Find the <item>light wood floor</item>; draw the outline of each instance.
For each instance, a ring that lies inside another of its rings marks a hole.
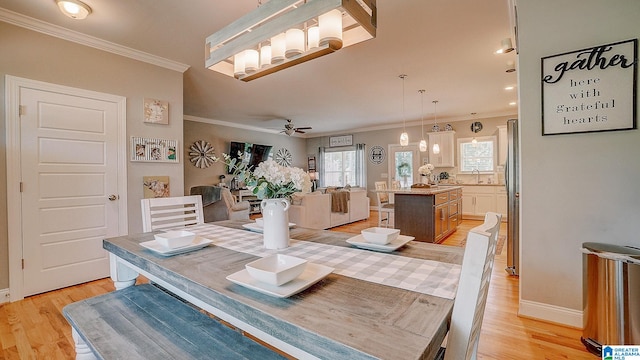
[[[497,256],[492,278],[479,346],[479,359],[494,359],[498,360],[519,359],[560,359],[593,360],[598,358],[586,351],[580,341],[581,330],[518,317],[518,279],[510,276],[503,270],[506,266],[506,246],[501,255]],[[19,302],[0,304],[0,359],[73,359],[75,354],[69,326],[60,311],[66,304],[115,290],[109,278],[29,297]],[[444,240],[443,245],[459,246],[469,229],[481,223],[477,221],[464,220],[456,233]],[[377,225],[377,212],[371,212],[371,219],[331,229],[335,231],[359,233],[361,229]],[[505,233],[507,226],[503,223],[501,234]]]

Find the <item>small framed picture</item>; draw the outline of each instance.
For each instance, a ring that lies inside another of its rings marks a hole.
[[[169,122],[169,106],[168,101],[164,101],[155,99],[144,98],[144,122],[147,123],[162,124],[167,125]]]
[[[143,194],[144,198],[153,198],[170,197],[170,189],[169,176],[143,176]]]
[[[131,140],[131,161],[162,162],[179,162],[178,154],[177,153],[178,149],[177,147],[178,143],[177,140],[156,139],[152,138],[132,137]]]

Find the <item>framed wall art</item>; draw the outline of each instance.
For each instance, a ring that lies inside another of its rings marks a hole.
[[[542,135],[565,134],[637,129],[636,119],[637,39],[633,39],[550,56],[542,58]]]
[[[168,101],[164,101],[155,99],[144,98],[144,122],[147,123],[162,124],[167,125],[169,122],[169,106]]]
[[[343,135],[341,136],[331,136],[329,139],[329,145],[330,147],[349,146],[353,145],[353,136],[351,135]]]
[[[131,137],[131,161],[162,162],[172,162],[176,163],[179,162],[178,151],[178,140],[172,140],[137,137]]]
[[[143,198],[153,198],[170,197],[170,189],[169,176],[143,176]]]

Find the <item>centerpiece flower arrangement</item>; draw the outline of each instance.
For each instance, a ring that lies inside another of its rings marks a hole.
[[[422,177],[423,179],[422,183],[427,184],[431,183],[430,175],[435,168],[432,164],[428,163],[423,165],[418,168],[418,172]]]
[[[262,162],[254,169],[249,168],[248,163],[239,161],[242,157],[235,158],[223,153],[221,158],[215,158],[215,161],[222,161],[228,166],[229,172],[241,182],[244,182],[251,191],[260,199],[290,198],[293,193],[298,192],[306,193],[311,191],[311,183],[309,175],[302,169],[295,167],[289,167],[283,166],[271,159]]]
[[[435,168],[432,164],[428,163],[429,164],[425,164],[419,167],[418,171],[420,175],[427,176],[431,174],[432,170],[436,169]]]
[[[265,249],[282,249],[289,246],[289,229],[288,210],[290,206],[289,199],[294,192],[311,192],[311,183],[309,175],[300,168],[283,166],[270,159],[262,162],[254,169],[250,168],[247,163],[238,159],[243,159],[242,152],[238,158],[231,158],[228,154],[223,154],[222,161],[227,165],[229,172],[241,182],[244,182],[256,197],[261,200],[261,210],[263,217],[263,241]]]

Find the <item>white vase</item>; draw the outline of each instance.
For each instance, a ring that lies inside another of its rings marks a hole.
[[[264,199],[261,203],[261,210],[263,217],[263,244],[266,249],[283,249],[289,247],[289,226],[288,211],[290,204],[288,200],[279,198],[277,199]]]
[[[430,176],[428,175],[421,175],[421,179],[423,184],[427,184],[428,185],[430,181]]]

